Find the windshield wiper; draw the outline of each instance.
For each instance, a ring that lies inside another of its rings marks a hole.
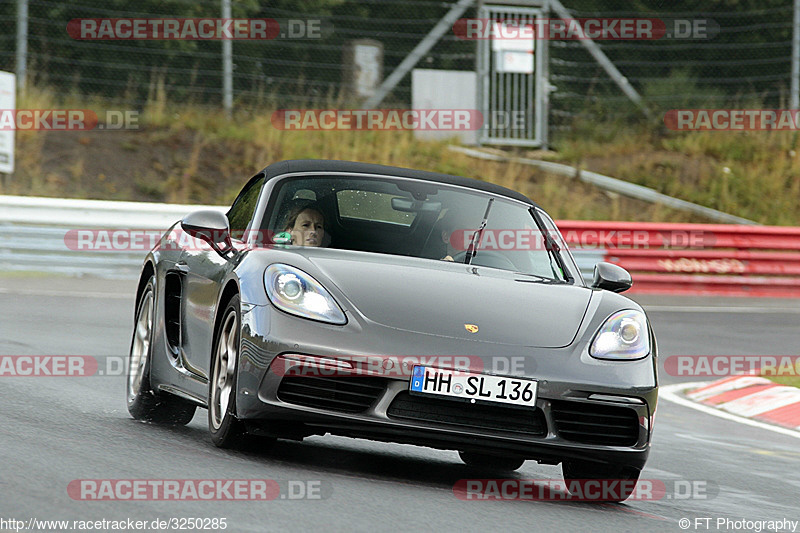
[[[533,217],[536,224],[542,233],[545,246],[549,256],[550,263],[550,267],[553,272],[554,276],[559,277],[553,264],[554,261],[563,278],[567,282],[572,282],[573,278],[566,267],[560,252],[561,248],[555,241],[543,222],[539,217],[534,208],[530,208],[530,212]]]
[[[513,274],[520,276],[525,276],[534,279],[515,279],[515,281],[524,282],[531,282],[551,284],[561,284],[566,283],[562,280],[551,278],[537,274],[530,273],[518,271]]]
[[[515,272],[515,274],[521,274],[524,276],[532,276],[532,279],[526,279],[514,278],[514,281],[518,281],[521,283],[542,283],[546,285],[563,285],[568,282],[558,279],[549,278],[545,276],[541,276],[537,274],[528,274],[524,272]]]
[[[482,221],[478,229],[473,233],[470,244],[465,255],[465,264],[469,265],[476,254],[477,254],[480,238],[487,224],[489,213],[493,204],[494,198],[490,198]]]

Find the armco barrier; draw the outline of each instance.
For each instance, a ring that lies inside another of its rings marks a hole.
[[[569,245],[585,278],[591,280],[594,265],[600,261],[610,261],[630,270],[635,281],[631,292],[744,296],[800,297],[800,228],[712,224],[669,224],[626,222],[560,221],[558,225]],[[190,211],[204,209],[227,210],[225,206],[184,205],[0,196],[0,270],[21,270],[123,277],[135,277],[146,253],[134,250],[85,252],[69,249],[65,242],[66,233],[71,229],[110,228],[163,231]]]
[[[98,228],[109,229],[130,229],[164,231],[186,214],[194,210],[206,208],[225,211],[228,207],[148,203],[7,196],[0,196],[0,271],[29,271],[79,275],[87,274],[115,278],[133,278],[137,276],[146,252],[134,250],[99,251],[88,252],[70,249],[64,241],[69,230]]]
[[[674,224],[625,222],[561,221],[558,225],[576,257],[585,277],[590,276],[591,265],[581,261],[581,257],[591,252],[593,260],[598,259],[618,264],[631,272],[634,282],[631,292],[675,294],[702,294],[732,296],[782,297],[800,297],[800,228],[711,224]]]

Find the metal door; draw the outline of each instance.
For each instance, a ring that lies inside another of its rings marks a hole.
[[[479,9],[478,14],[483,23],[492,25],[487,38],[479,40],[477,65],[479,106],[484,118],[479,143],[484,144],[511,145],[533,147],[545,147],[547,143],[547,41],[543,39],[524,38],[521,29],[526,26],[537,28],[535,21],[543,15],[543,9],[516,6],[482,5]]]

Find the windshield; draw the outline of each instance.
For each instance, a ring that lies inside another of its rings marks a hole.
[[[496,268],[526,274],[553,281],[569,281],[571,277],[565,266],[563,241],[554,228],[546,230],[560,245],[554,247],[543,238],[538,225],[544,223],[535,219],[531,207],[519,202],[464,188],[409,179],[315,176],[283,179],[273,190],[261,228],[273,234],[281,233],[291,246],[313,246],[406,256]]]

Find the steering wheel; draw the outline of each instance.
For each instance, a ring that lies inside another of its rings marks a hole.
[[[478,254],[474,256],[471,265],[491,267],[514,271],[519,270],[510,259],[501,253],[496,251],[486,251],[478,250]],[[454,255],[453,259],[455,263],[465,263],[466,251],[462,251]]]

